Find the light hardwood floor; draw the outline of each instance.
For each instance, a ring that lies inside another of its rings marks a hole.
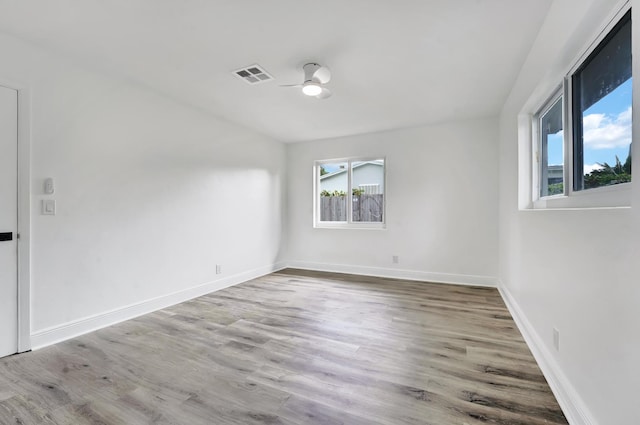
[[[347,275],[285,270],[35,352],[0,359],[0,424],[182,424],[344,424],[348,425],[401,424],[463,425],[484,424],[567,424],[546,382],[495,289],[436,284]]]

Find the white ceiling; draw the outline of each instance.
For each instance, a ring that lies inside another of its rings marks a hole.
[[[4,0],[0,15],[0,30],[79,60],[90,68],[121,76],[287,143],[400,128],[457,119],[497,115],[523,63],[552,0],[107,0]],[[302,81],[302,64],[313,60],[331,68],[334,77],[328,85],[334,95],[325,101],[306,97],[297,89],[277,87]],[[231,74],[232,70],[256,63],[261,64],[276,80],[252,87]]]

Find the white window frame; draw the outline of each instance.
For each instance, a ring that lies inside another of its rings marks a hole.
[[[567,195],[567,152],[566,129],[566,98],[564,92],[563,87],[559,87],[534,116],[532,122],[532,135],[533,141],[532,145],[533,149],[532,156],[534,163],[532,167],[532,181],[533,185],[532,190],[535,199],[542,199],[546,200],[560,198]],[[541,159],[542,153],[542,136],[540,120],[555,104],[560,99],[562,100],[563,122],[563,193],[554,195],[541,196],[541,181],[543,164]]]
[[[631,205],[631,194],[632,182],[575,191],[573,179],[574,158],[573,143],[572,77],[596,48],[609,34],[617,24],[631,8],[631,2],[626,2],[614,15],[609,17],[606,22],[594,36],[591,41],[581,52],[564,74],[561,88],[554,90],[552,95],[538,108],[538,112],[531,116],[532,176],[532,209],[594,208],[627,207]],[[538,157],[541,143],[539,125],[539,119],[544,113],[561,96],[563,97],[564,175],[564,194],[540,197],[540,171],[541,163]],[[632,125],[632,141],[635,139]]]
[[[387,186],[386,182],[387,164],[387,159],[383,156],[376,156],[374,157],[355,157],[320,160],[314,161],[313,172],[313,222],[314,228],[345,229],[386,229],[386,220]],[[366,162],[376,160],[384,160],[383,173],[383,220],[380,222],[356,222],[352,221],[352,202],[347,201],[347,221],[320,221],[320,169],[324,164],[347,163],[347,192],[346,196],[352,197],[352,164],[355,162]]]

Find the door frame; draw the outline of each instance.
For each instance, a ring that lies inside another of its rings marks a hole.
[[[18,131],[17,138],[17,203],[18,207],[17,216],[17,245],[18,327],[18,352],[23,352],[31,350],[31,325],[30,320],[31,316],[30,289],[31,265],[30,247],[31,237],[31,122],[31,93],[29,87],[19,82],[7,80],[0,77],[0,85],[17,91],[17,127]]]

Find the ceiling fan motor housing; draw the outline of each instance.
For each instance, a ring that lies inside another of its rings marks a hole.
[[[331,77],[331,74],[328,68],[320,65],[316,63],[308,63],[303,66],[303,68],[305,75],[305,82],[312,81],[320,84],[324,84],[328,83]]]

